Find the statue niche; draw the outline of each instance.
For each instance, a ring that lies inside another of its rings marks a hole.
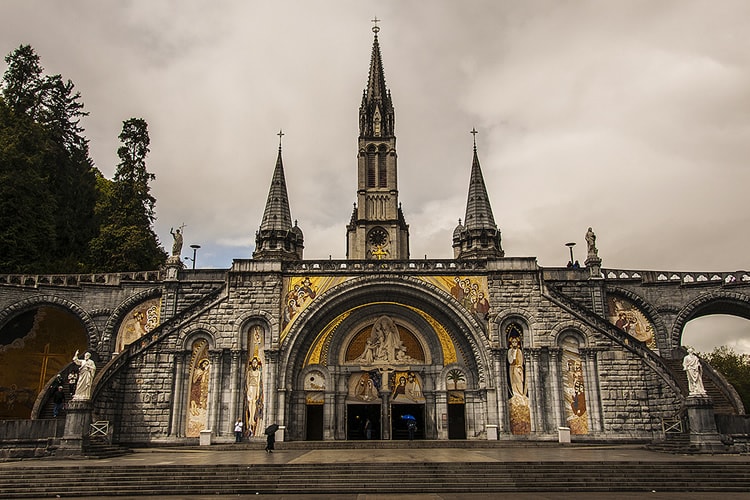
[[[376,366],[395,365],[400,366],[418,363],[423,363],[424,356],[418,342],[410,333],[400,332],[399,328],[391,317],[383,315],[376,319],[367,336],[367,329],[357,334],[349,347],[347,354],[347,361],[364,366]]]

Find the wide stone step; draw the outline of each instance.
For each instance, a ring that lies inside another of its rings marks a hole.
[[[425,493],[494,493],[520,491],[534,492],[681,491],[712,492],[750,491],[750,464],[733,462],[686,463],[682,462],[517,462],[442,463],[392,464],[374,463],[310,464],[260,464],[197,466],[111,466],[82,463],[69,466],[39,467],[35,466],[0,469],[0,490],[5,498],[33,498],[53,496],[94,496],[239,495],[259,493],[290,494],[304,492],[309,494],[396,493],[408,494]]]

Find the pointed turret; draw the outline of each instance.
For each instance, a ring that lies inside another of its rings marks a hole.
[[[409,229],[398,201],[395,123],[395,115],[390,93],[386,86],[378,38],[379,27],[373,27],[374,36],[367,85],[364,91],[359,111],[358,173],[357,199],[350,222],[347,226],[347,258],[353,260],[367,259],[404,260],[409,258]]]
[[[471,132],[474,136],[473,158],[464,223],[459,222],[453,234],[454,259],[470,259],[499,258],[505,256],[501,246],[501,236],[494,219],[479,161],[476,144],[476,136],[477,132],[474,128]]]
[[[303,252],[303,235],[301,230],[297,225],[297,221],[292,227],[292,221],[282,159],[281,137],[284,134],[280,131],[279,151],[260,228],[256,233],[256,247],[252,258],[259,260],[301,260]]]

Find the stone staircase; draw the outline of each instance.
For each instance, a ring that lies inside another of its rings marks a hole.
[[[704,387],[708,395],[713,400],[715,414],[737,414],[737,411],[732,403],[725,393],[710,377],[704,376],[703,379]],[[688,395],[688,384],[687,377],[682,367],[682,360],[678,359],[664,359],[665,363],[673,374],[684,395]]]
[[[608,492],[612,491],[653,492],[750,492],[750,463],[734,462],[536,462],[398,463],[347,463],[196,465],[138,465],[116,466],[80,464],[65,466],[32,466],[0,470],[0,489],[3,498],[81,497],[132,496],[288,494],[376,494],[546,492]]]

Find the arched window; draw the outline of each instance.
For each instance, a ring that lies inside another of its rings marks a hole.
[[[378,187],[387,187],[387,168],[386,164],[387,156],[387,152],[385,147],[381,146],[378,156]]]
[[[368,188],[375,187],[376,185],[376,154],[373,148],[367,150],[366,157],[366,183]]]

